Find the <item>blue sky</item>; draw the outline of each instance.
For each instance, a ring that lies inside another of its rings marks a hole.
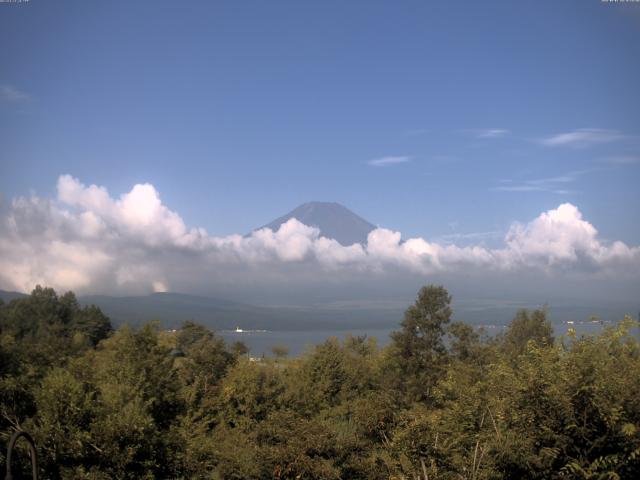
[[[0,4],[0,191],[4,200],[31,193],[54,198],[58,175],[70,174],[84,183],[106,186],[113,197],[129,191],[135,183],[150,182],[159,191],[164,204],[181,215],[187,225],[204,227],[213,235],[248,232],[308,200],[338,201],[373,222],[416,237],[453,239],[479,232],[505,232],[513,220],[525,222],[567,201],[575,205],[605,238],[640,244],[640,4],[609,4],[598,0],[517,2],[509,1],[461,2],[270,2],[32,1],[19,4]]]

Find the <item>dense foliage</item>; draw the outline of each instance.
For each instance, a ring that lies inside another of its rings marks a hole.
[[[108,319],[95,307],[80,307],[72,292],[58,297],[53,290],[37,287],[30,296],[0,306],[0,436],[5,442],[16,428],[31,431],[37,442],[43,478],[70,479],[151,478],[271,479],[357,479],[640,478],[640,344],[633,330],[638,326],[629,318],[595,336],[579,337],[573,333],[555,340],[544,310],[520,312],[502,335],[490,339],[464,323],[451,323],[450,297],[444,287],[423,287],[387,348],[378,348],[373,338],[330,339],[297,358],[288,358],[286,346],[274,348],[274,357],[252,362],[242,344],[229,345],[206,328],[187,321],[178,332],[163,331],[154,323],[136,330],[125,326],[113,332]]]

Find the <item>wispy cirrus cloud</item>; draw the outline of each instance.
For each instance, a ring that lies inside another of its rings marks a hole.
[[[28,102],[33,98],[30,95],[8,84],[0,84],[0,102],[13,103],[17,103]]]
[[[417,128],[415,129],[411,129],[404,132],[403,134],[405,137],[409,137],[420,136],[425,135],[431,131],[428,129],[421,128]]]
[[[472,232],[462,233],[456,233],[441,235],[435,239],[446,243],[452,243],[462,241],[481,241],[491,239],[495,239],[504,236],[504,232],[496,230],[491,231]]]
[[[620,166],[640,164],[640,155],[621,155],[617,156],[614,156],[603,159],[603,162],[612,165]]]
[[[560,195],[567,195],[577,193],[573,190],[558,188],[551,188],[547,186],[538,185],[520,184],[516,185],[505,185],[491,188],[490,191],[517,192],[548,192]]]
[[[404,163],[410,162],[413,158],[409,156],[386,156],[384,157],[378,158],[370,160],[366,163],[370,166],[377,167],[382,167],[394,165]]]
[[[593,128],[584,128],[567,132],[555,134],[539,140],[539,143],[545,146],[554,147],[587,148],[598,144],[609,143],[627,138],[627,136],[621,132],[616,130]]]
[[[491,139],[498,138],[506,136],[510,134],[510,130],[498,128],[494,128],[492,129],[481,129],[471,130],[475,137],[481,139]]]
[[[565,174],[549,177],[516,181],[512,179],[504,179],[499,182],[503,185],[490,188],[490,191],[515,192],[547,192],[562,195],[575,193],[577,192],[566,187],[576,181],[582,176],[600,170],[594,168],[592,169],[578,170],[565,173]]]
[[[475,128],[471,129],[464,129],[457,131],[477,139],[495,139],[505,137],[511,134],[510,130],[502,128]]]

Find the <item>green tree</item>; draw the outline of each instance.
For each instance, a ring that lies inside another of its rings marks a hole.
[[[72,331],[81,333],[95,346],[102,340],[106,339],[112,334],[113,330],[110,320],[96,305],[90,305],[75,311],[72,317],[70,327]]]
[[[273,355],[280,359],[286,357],[289,353],[289,349],[287,346],[283,345],[276,345],[271,348]]]
[[[34,431],[36,441],[40,449],[41,466],[49,478],[61,478],[66,470],[72,470],[79,465],[93,463],[92,459],[100,450],[93,444],[90,431],[95,412],[95,395],[90,386],[84,383],[67,370],[60,368],[55,368],[49,372],[36,392],[37,416],[30,430]]]
[[[452,312],[450,307],[451,297],[444,287],[431,285],[422,288],[419,292],[415,303],[406,310],[401,325],[402,329],[391,334],[392,342],[390,356],[390,364],[391,370],[387,373],[391,380],[391,387],[405,392],[408,397],[409,401],[426,399],[430,397],[432,389],[438,380],[444,374],[447,361],[447,353],[443,339],[445,332],[445,326],[449,323]]]
[[[453,322],[448,327],[447,332],[450,338],[450,351],[453,357],[459,360],[467,362],[471,360],[477,360],[480,354],[479,350],[481,349],[480,339],[480,335],[475,331],[473,327],[462,322]]]
[[[276,364],[268,363],[258,365],[245,359],[238,362],[228,373],[223,380],[221,385],[217,408],[222,422],[232,428],[240,428],[248,430],[268,417],[269,413],[280,409],[283,403],[285,386],[282,376]]]
[[[0,351],[3,358],[0,364],[0,429],[17,428],[28,417],[35,413],[35,393],[39,384],[50,369],[64,366],[74,357],[82,354],[111,333],[111,325],[109,319],[96,307],[92,306],[81,308],[73,292],[68,292],[59,297],[53,289],[37,286],[28,297],[16,299],[0,307]]]
[[[262,479],[318,479],[327,480],[340,478],[339,470],[333,462],[336,456],[335,439],[328,428],[316,419],[303,417],[289,410],[275,412],[264,422],[257,427],[255,434],[255,441],[259,448],[258,453],[258,459],[262,469]]]
[[[549,346],[554,344],[553,328],[547,317],[547,310],[544,308],[535,310],[531,312],[525,309],[519,310],[514,318],[508,326],[502,340],[504,350],[510,357],[514,357],[525,352],[528,342],[532,341],[541,346]]]

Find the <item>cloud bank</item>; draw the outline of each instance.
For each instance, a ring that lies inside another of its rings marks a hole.
[[[481,245],[459,246],[434,242],[421,238],[402,239],[400,232],[379,228],[370,233],[366,245],[341,246],[337,241],[320,236],[319,230],[292,219],[275,231],[266,228],[253,232],[250,236],[234,235],[219,237],[209,235],[204,229],[187,227],[181,217],[162,203],[159,193],[151,184],[139,184],[116,199],[103,187],[83,184],[68,174],[58,179],[56,200],[34,196],[15,198],[0,216],[0,289],[28,291],[40,282],[60,290],[70,289],[83,293],[144,293],[152,291],[187,291],[194,285],[236,284],[257,286],[276,283],[297,285],[315,281],[347,282],[359,277],[384,276],[390,272],[424,276],[453,272],[465,274],[475,272],[514,272],[534,270],[549,274],[578,272],[582,275],[637,275],[640,264],[640,247],[601,240],[595,227],[584,219],[576,206],[566,202],[527,223],[514,223],[508,231],[500,248],[488,248]]]

